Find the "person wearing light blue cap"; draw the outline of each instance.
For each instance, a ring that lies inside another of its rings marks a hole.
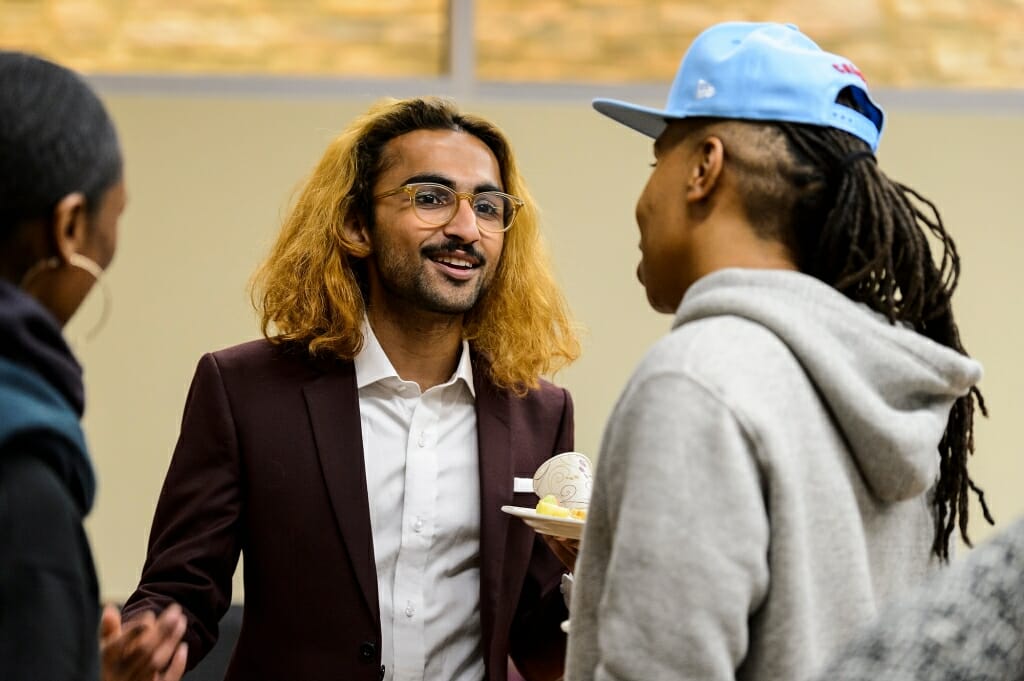
[[[871,97],[863,75],[850,60],[824,51],[792,25],[726,22],[703,31],[684,56],[664,110],[599,98],[596,110],[654,139],[655,167],[636,207],[642,259],[637,272],[652,308],[674,316],[672,331],[649,350],[624,389],[605,429],[573,591],[567,680],[740,679],[763,681],[808,679],[888,601],[920,582],[949,557],[950,536],[958,526],[966,541],[968,494],[977,488],[967,473],[975,407],[985,408],[977,388],[982,368],[965,354],[953,314],[952,298],[961,266],[957,252],[933,205],[880,171],[875,156],[885,116]],[[934,237],[943,251],[937,266],[928,243]]]

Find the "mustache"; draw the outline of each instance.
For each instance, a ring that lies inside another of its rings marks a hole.
[[[445,241],[438,243],[425,246],[421,249],[421,254],[426,257],[433,258],[443,254],[462,253],[477,260],[480,266],[486,264],[486,258],[483,253],[476,248],[473,244],[468,244],[457,239],[447,238]]]

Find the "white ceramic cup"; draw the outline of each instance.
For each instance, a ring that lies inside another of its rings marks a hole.
[[[592,490],[592,463],[586,455],[578,452],[564,452],[545,461],[536,471],[533,478],[534,492],[541,498],[550,494],[558,500],[559,504],[567,508],[583,508],[588,507]]]

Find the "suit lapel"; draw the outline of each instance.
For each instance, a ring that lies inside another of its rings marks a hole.
[[[338,364],[338,368],[322,375],[304,387],[304,392],[320,463],[337,523],[358,582],[369,610],[379,623],[379,600],[361,431],[361,424],[354,365],[349,361]]]
[[[504,391],[500,391],[490,382],[487,364],[474,359],[473,372],[476,391],[476,405],[478,436],[479,473],[481,486],[481,517],[480,540],[481,570],[481,620],[485,645],[489,645],[493,638],[493,630],[501,587],[509,517],[500,510],[501,506],[511,504],[513,499],[512,488],[513,473],[508,396]]]

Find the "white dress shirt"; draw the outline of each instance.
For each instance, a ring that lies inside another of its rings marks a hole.
[[[482,681],[484,674],[479,605],[480,583],[479,565],[480,493],[475,395],[468,343],[463,342],[459,364],[449,381],[421,393],[417,383],[400,379],[367,322],[363,324],[364,346],[354,361],[358,389],[365,462],[382,627],[382,658],[386,681]]]

